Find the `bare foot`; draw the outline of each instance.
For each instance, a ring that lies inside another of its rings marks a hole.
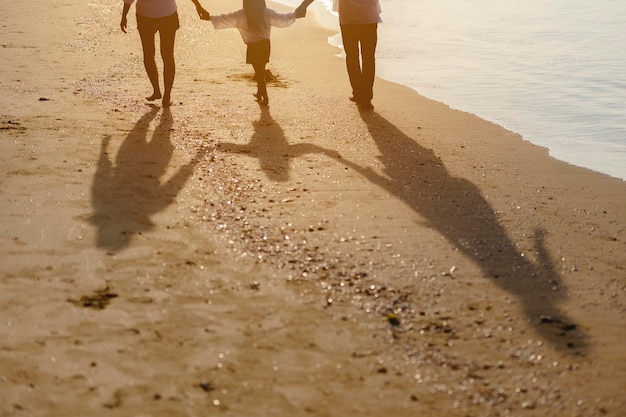
[[[153,101],[157,99],[160,99],[162,96],[160,92],[156,92],[151,95],[152,96],[146,97],[147,102],[148,101]]]
[[[256,101],[262,106],[268,106],[269,104],[269,100],[267,96],[263,96],[258,93],[252,95],[256,98]]]
[[[163,96],[162,104],[163,108],[167,108],[171,106],[172,105],[171,98],[169,96],[165,96],[164,98]]]

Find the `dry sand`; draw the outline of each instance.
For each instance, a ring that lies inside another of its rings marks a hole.
[[[198,20],[191,2],[178,0],[182,26],[177,39],[177,75],[170,112],[146,105],[142,98],[149,93],[136,28],[124,36],[118,26],[122,1],[38,0],[0,3],[1,156],[2,162],[0,225],[0,416],[584,416],[621,415],[626,405],[626,373],[624,287],[626,279],[626,182],[553,160],[545,150],[500,127],[421,96],[407,88],[377,79],[373,112],[360,113],[350,101],[345,65],[312,15],[273,33],[271,107],[262,110],[253,100],[252,70],[244,62],[244,46],[235,30],[214,31],[209,23]],[[204,4],[212,14],[233,10],[238,2],[215,0]]]

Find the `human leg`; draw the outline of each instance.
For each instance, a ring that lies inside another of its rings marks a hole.
[[[377,23],[372,24],[362,25],[360,33],[361,56],[362,70],[362,87],[362,97],[363,101],[371,101],[373,97],[373,86],[375,78],[375,54],[377,43]]]
[[[156,49],[155,42],[156,27],[152,24],[150,19],[137,15],[138,30],[139,32],[142,44],[144,66],[150,82],[153,88],[153,94],[145,99],[151,101],[161,98],[161,92],[159,84],[159,79],[158,70],[155,58]]]
[[[257,85],[257,92],[255,96],[260,104],[265,105],[269,105],[269,100],[267,92],[267,85],[265,73],[265,63],[254,63],[253,66],[255,73],[255,78]]]
[[[263,105],[268,105],[269,101],[267,90],[266,71],[265,67],[269,59],[271,47],[270,40],[268,39],[264,39],[259,41],[251,43],[247,45],[246,62],[253,66],[255,73],[255,80],[257,84],[257,93],[253,95],[257,98],[257,101]]]
[[[359,101],[361,98],[361,81],[362,75],[359,52],[359,42],[358,25],[341,25],[341,31],[343,47],[346,55],[346,66],[350,83],[352,88],[353,97],[354,101]]]
[[[164,107],[169,107],[171,104],[171,93],[175,77],[175,63],[174,52],[176,32],[179,27],[178,15],[176,13],[163,19],[159,28],[160,40],[160,51],[163,62],[164,90],[164,93],[162,102]]]
[[[163,107],[168,107],[171,103],[171,93],[175,77],[175,69],[174,48],[176,31],[160,31],[160,50],[163,61],[164,89],[163,102]]]

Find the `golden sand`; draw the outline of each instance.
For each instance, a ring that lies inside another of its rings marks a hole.
[[[255,103],[251,67],[245,64],[245,48],[236,30],[214,31],[209,23],[198,20],[191,2],[179,1],[181,28],[177,36],[177,74],[170,111],[143,102],[151,89],[142,66],[140,45],[133,18],[127,35],[118,30],[122,3],[36,0],[1,4],[0,49],[2,194],[0,217],[0,416],[360,416],[619,416],[626,405],[624,286],[626,279],[626,182],[551,159],[547,151],[496,125],[428,99],[407,88],[377,79],[373,112],[361,112],[348,99],[350,91],[344,64],[312,13],[289,28],[273,30],[269,109]],[[203,5],[213,14],[234,10],[238,2],[214,0]]]

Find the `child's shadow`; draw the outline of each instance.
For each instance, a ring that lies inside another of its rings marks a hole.
[[[375,112],[362,111],[361,115],[380,153],[378,158],[384,164],[384,175],[380,175],[369,168],[364,168],[345,159],[338,160],[397,197],[425,219],[427,225],[438,231],[462,253],[482,269],[483,274],[520,301],[531,323],[539,334],[557,347],[585,348],[586,343],[579,331],[571,321],[555,304],[553,287],[561,286],[561,279],[548,255],[544,242],[545,231],[538,227],[534,232],[536,259],[535,263],[518,251],[495,215],[494,210],[482,195],[480,189],[468,180],[451,175],[433,151],[423,147],[387,120]]]
[[[159,108],[151,105],[150,110],[141,117],[129,132],[119,149],[114,165],[108,155],[108,146],[111,138],[108,134],[102,141],[97,169],[92,186],[92,202],[95,212],[88,221],[97,227],[97,247],[117,252],[129,245],[133,235],[152,229],[154,225],[151,216],[161,211],[174,202],[175,198],[191,175],[200,155],[196,156],[192,161],[182,167],[168,179],[162,180],[172,156],[174,148],[170,141],[170,134],[173,123],[173,119],[169,109],[164,109],[150,140],[148,138],[150,123],[157,115]]]
[[[267,106],[260,106],[261,112],[259,120],[253,122],[254,132],[248,144],[244,145],[232,143],[220,143],[219,149],[227,152],[247,154],[258,159],[261,168],[266,174],[269,179],[279,182],[285,182],[289,181],[290,160],[307,154],[317,153],[338,156],[336,152],[308,143],[290,145],[285,136],[283,129],[272,117]]]

